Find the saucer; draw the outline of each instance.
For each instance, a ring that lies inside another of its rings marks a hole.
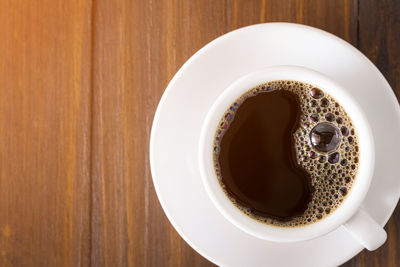
[[[150,162],[154,185],[161,204],[169,220],[185,241],[200,254],[217,265],[225,266],[336,266],[348,261],[364,248],[341,227],[324,236],[311,240],[293,243],[278,243],[259,239],[243,232],[225,219],[216,209],[209,198],[203,186],[198,165],[198,145],[200,130],[206,115],[212,104],[227,86],[240,77],[255,70],[274,65],[293,65],[302,66],[316,70],[329,76],[348,90],[349,94],[356,99],[367,116],[372,128],[376,149],[376,163],[373,181],[363,204],[365,210],[382,226],[388,221],[398,201],[400,194],[400,166],[396,152],[400,149],[400,108],[394,93],[385,79],[375,66],[358,50],[338,37],[318,29],[302,25],[285,23],[267,23],[242,28],[221,36],[201,49],[187,61],[171,80],[160,102],[154,118],[150,142]]]

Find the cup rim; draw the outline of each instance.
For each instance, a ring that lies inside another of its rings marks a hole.
[[[205,118],[200,135],[199,144],[199,164],[202,182],[208,194],[214,205],[224,217],[237,227],[247,233],[262,239],[279,242],[293,242],[311,239],[324,235],[342,225],[352,217],[360,207],[369,189],[373,173],[375,156],[372,132],[366,117],[356,101],[349,95],[343,87],[325,75],[314,70],[298,66],[283,65],[264,68],[250,73],[240,78],[227,87],[214,103]],[[322,89],[334,98],[339,100],[354,124],[359,140],[359,167],[357,175],[351,189],[341,205],[325,218],[309,225],[296,227],[281,227],[268,225],[251,218],[242,212],[227,198],[218,181],[215,173],[212,154],[213,141],[218,123],[231,104],[239,97],[252,88],[263,83],[276,80],[293,80],[311,84]]]

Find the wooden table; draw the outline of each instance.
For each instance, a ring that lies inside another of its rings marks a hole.
[[[193,53],[218,36],[240,27],[256,23],[272,21],[298,22],[326,30],[350,42],[368,56],[383,73],[400,98],[400,1],[361,0],[289,1],[276,0],[250,1],[210,0],[206,1],[120,0],[109,1],[81,0],[0,0],[0,266],[212,266],[209,262],[200,256],[183,241],[170,224],[160,206],[154,190],[149,169],[148,150],[150,128],[157,104],[168,82],[179,68]],[[389,241],[375,252],[364,251],[344,266],[400,266],[400,209],[398,208],[386,226]]]

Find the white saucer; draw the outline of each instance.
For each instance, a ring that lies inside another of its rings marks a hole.
[[[364,203],[365,208],[377,222],[384,225],[392,214],[400,195],[400,166],[396,152],[400,150],[400,108],[391,88],[382,75],[372,63],[355,48],[335,36],[320,30],[302,25],[283,23],[270,23],[247,27],[228,33],[205,46],[186,62],[170,82],[160,102],[154,119],[150,144],[150,159],[154,185],[161,204],[167,216],[180,235],[200,254],[216,264],[226,266],[335,266],[344,263],[361,251],[362,247],[346,233],[344,229],[340,228],[320,238],[304,242],[294,243],[276,243],[259,239],[245,233],[229,223],[215,208],[208,197],[204,188],[199,174],[197,154],[200,129],[206,114],[216,97],[233,81],[247,73],[267,66],[278,65],[298,65],[317,70],[328,75],[348,89],[350,94],[357,99],[367,116],[372,127],[376,145],[376,164],[374,178],[369,192]]]

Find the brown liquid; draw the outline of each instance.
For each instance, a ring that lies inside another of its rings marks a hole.
[[[283,227],[296,227],[311,224],[332,214],[342,203],[350,191],[358,171],[359,155],[358,138],[350,118],[344,109],[334,98],[312,85],[295,81],[271,81],[252,88],[236,100],[223,115],[216,130],[213,155],[216,174],[223,190],[237,208],[252,218],[267,224]]]
[[[229,128],[224,135],[221,142],[221,152],[218,159],[222,178],[228,192],[242,205],[250,209],[252,213],[266,217],[271,217],[283,221],[302,214],[306,209],[312,195],[311,178],[307,172],[297,164],[296,154],[292,138],[300,121],[301,110],[297,95],[289,91],[278,90],[267,93],[261,93],[256,96],[248,98],[241,104]]]

